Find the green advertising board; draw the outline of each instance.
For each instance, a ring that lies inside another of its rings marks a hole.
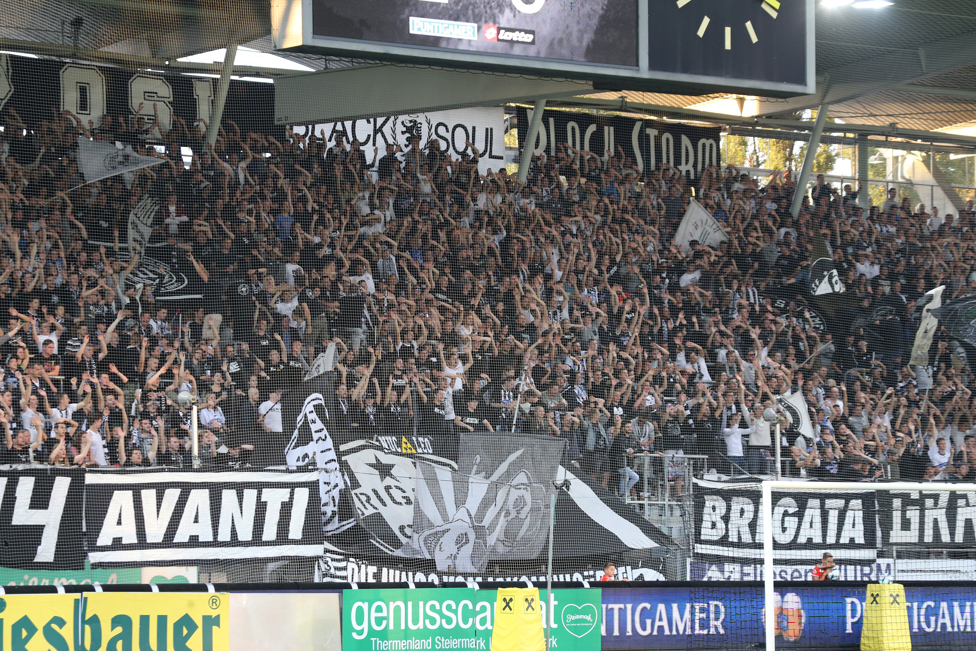
[[[343,592],[342,617],[343,651],[410,651],[424,649],[459,649],[490,650],[497,591],[466,588],[413,588],[415,589],[347,590]],[[599,651],[601,646],[601,625],[602,597],[600,589],[552,590],[549,649],[559,651]],[[543,602],[542,617],[550,610]],[[544,589],[539,594],[544,602],[546,593]]]
[[[93,569],[86,561],[86,569],[78,571],[37,571],[0,567],[0,586],[37,586],[60,585],[88,585],[96,583],[107,585],[152,583],[156,584],[177,583],[189,583],[188,573],[195,576],[196,568],[143,568]]]

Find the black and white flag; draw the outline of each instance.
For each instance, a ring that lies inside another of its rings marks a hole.
[[[417,463],[417,503],[414,513],[412,544],[400,554],[433,560],[439,570],[483,571],[488,562],[537,558],[544,548],[548,537],[550,495],[566,441],[545,437],[490,435],[466,435],[461,438],[458,471],[421,461]]]
[[[917,366],[929,366],[929,352],[939,326],[939,319],[945,315],[941,314],[942,301],[941,297],[945,288],[943,284],[929,291],[920,298],[915,308],[916,311],[921,310],[918,328],[913,345],[910,360],[910,364]]]
[[[3,550],[0,556],[0,564],[6,567],[36,570],[80,570],[84,568],[84,548],[82,544],[82,505],[84,501],[83,471],[73,469],[20,469],[13,467],[0,473],[0,544]]]
[[[133,244],[138,243],[143,254],[148,250],[149,242],[153,229],[154,220],[161,206],[161,202],[151,193],[147,193],[131,211],[128,219],[127,240],[129,252],[135,251]]]
[[[136,563],[153,564],[206,560],[238,560],[320,556],[324,551],[321,519],[317,508],[318,472],[222,472],[218,473],[168,472],[110,473],[90,472],[85,475],[85,518],[88,541],[88,558],[94,564]]]
[[[785,413],[789,422],[793,428],[809,442],[812,442],[815,438],[815,432],[811,421],[809,412],[806,401],[801,391],[798,391],[790,395],[778,397],[778,403]]]
[[[339,499],[343,484],[334,442],[328,428],[329,415],[324,396],[329,394],[332,386],[320,376],[307,381],[285,394],[282,404],[283,428],[292,434],[284,444],[284,459],[289,469],[316,469],[319,476],[321,510],[325,534],[334,534],[353,525],[353,521],[341,517],[339,511]]]
[[[133,151],[131,145],[127,145],[124,149],[119,149],[114,143],[107,141],[96,141],[82,137],[78,137],[78,167],[85,179],[85,183],[90,183],[113,176],[160,164],[166,161],[161,158],[139,155]]]
[[[364,531],[369,543],[374,549],[362,549],[367,552],[394,554],[412,539],[416,493],[416,473],[415,456],[385,450],[381,445],[365,441],[355,441],[343,446],[341,450],[343,473],[349,495],[354,505],[358,524]],[[423,456],[429,461],[456,470],[454,464],[433,456]]]
[[[690,243],[694,241],[704,246],[717,247],[720,243],[728,240],[728,236],[719,222],[704,208],[692,198],[684,216],[674,236],[674,243],[679,244],[684,252],[688,253],[690,249]]]
[[[811,264],[810,268],[809,281],[810,292],[815,296],[829,294],[839,294],[845,292],[846,290],[835,267],[831,247],[822,234],[817,233],[813,239],[813,246],[810,258]]]

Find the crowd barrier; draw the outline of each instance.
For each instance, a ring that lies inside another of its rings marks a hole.
[[[0,597],[0,648],[28,651],[51,648],[96,651],[107,649],[150,648],[154,651],[292,649],[359,651],[382,649],[490,649],[497,588],[526,586],[526,582],[429,588],[392,584],[372,584],[368,590],[353,584],[336,584],[324,591],[320,584],[240,584],[8,586]],[[763,642],[762,583],[744,582],[707,582],[651,583],[645,582],[557,583],[547,603],[544,585],[540,590],[540,616],[550,621],[550,648],[563,651],[704,649],[715,650],[755,648]],[[777,582],[783,627],[776,630],[784,649],[858,649],[869,589],[863,582]],[[905,602],[913,649],[971,649],[976,647],[976,583],[942,582],[906,582]]]

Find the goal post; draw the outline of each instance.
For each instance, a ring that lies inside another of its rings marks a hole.
[[[817,491],[822,495],[831,491],[903,491],[933,493],[948,492],[976,492],[976,483],[925,483],[903,482],[870,483],[856,482],[770,480],[762,482],[763,564],[765,650],[776,651],[776,623],[774,578],[775,570],[773,513],[773,491]]]

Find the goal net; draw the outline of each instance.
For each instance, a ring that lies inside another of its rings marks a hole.
[[[864,585],[905,582],[904,604],[896,594],[891,599],[906,609],[911,636],[924,635],[926,645],[954,643],[956,636],[973,632],[972,602],[958,597],[946,577],[970,575],[975,562],[971,543],[965,542],[976,527],[976,487],[970,484],[952,484],[820,482],[770,481],[762,483],[762,507],[755,532],[762,543],[761,637],[767,650],[801,647],[811,639],[841,647],[858,643],[867,608],[874,596]],[[828,630],[836,639],[821,639]]]

